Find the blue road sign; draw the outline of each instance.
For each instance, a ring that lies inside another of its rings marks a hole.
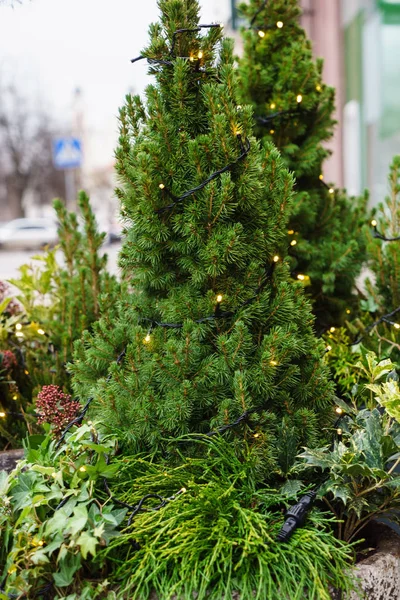
[[[56,169],[68,169],[79,168],[82,163],[82,145],[80,139],[72,137],[66,137],[53,140],[53,162]]]

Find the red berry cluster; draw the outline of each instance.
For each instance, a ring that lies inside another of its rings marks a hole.
[[[12,370],[13,367],[17,366],[17,360],[13,352],[9,350],[5,350],[1,352],[0,353],[0,369],[4,369],[8,371]]]
[[[38,396],[36,406],[39,413],[38,420],[39,424],[44,422],[49,423],[52,427],[55,437],[59,437],[65,428],[79,413],[81,406],[79,402],[71,399],[70,395],[64,393],[60,387],[55,385],[48,385],[43,387]]]
[[[5,309],[6,313],[12,316],[14,316],[21,313],[21,306],[16,299],[12,298]],[[0,305],[8,296],[9,298],[12,293],[8,284],[0,280]]]

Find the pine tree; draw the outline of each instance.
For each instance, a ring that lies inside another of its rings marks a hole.
[[[299,23],[300,11],[297,0],[275,0],[269,3],[263,0],[251,0],[240,8],[251,24],[243,30],[244,56],[239,60],[240,100],[253,105],[255,120],[255,135],[265,145],[273,141],[279,149],[285,164],[296,177],[295,196],[291,211],[288,232],[293,276],[303,281],[312,300],[318,331],[341,323],[356,302],[352,294],[356,277],[360,272],[365,253],[365,248],[361,228],[366,199],[348,198],[344,192],[325,182],[323,175],[323,163],[329,154],[323,143],[333,136],[334,90],[322,82],[322,60],[314,61],[310,43]]]
[[[301,284],[291,280],[285,256],[287,221],[291,203],[293,180],[274,146],[267,142],[262,149],[252,136],[253,120],[251,106],[238,106],[237,82],[234,67],[232,41],[223,38],[220,26],[199,27],[199,7],[196,0],[160,0],[161,22],[150,26],[151,45],[141,54],[148,60],[155,83],[147,87],[145,104],[138,96],[128,96],[120,114],[120,139],[117,151],[117,169],[121,185],[117,191],[126,228],[120,263],[126,290],[112,310],[108,310],[77,348],[73,370],[75,390],[82,399],[93,397],[91,411],[112,431],[118,434],[122,444],[136,451],[166,452],[168,439],[220,430],[243,446],[247,443],[258,444],[262,475],[267,469],[287,473],[301,445],[314,442],[330,419],[332,391],[321,357],[324,349],[313,334],[313,318]],[[180,452],[189,452],[190,444],[182,444]]]

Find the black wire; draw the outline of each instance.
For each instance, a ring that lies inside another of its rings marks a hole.
[[[219,303],[217,305],[215,313],[212,315],[195,320],[194,323],[201,323],[218,319],[233,317],[242,308],[249,305],[255,301],[260,293],[264,288],[272,276],[276,266],[276,262],[273,262],[266,271],[262,281],[255,291],[253,296],[245,301],[233,311],[221,311]],[[143,317],[140,320],[151,324],[150,331],[155,327],[174,329],[182,328],[184,324],[182,323],[171,323],[161,322],[148,318]]]
[[[355,341],[348,344],[346,345],[348,346],[352,346],[357,344],[361,342],[367,334],[370,331],[378,325],[383,322],[387,322],[391,324],[393,324],[389,319],[400,311],[400,307],[397,307],[396,309],[391,312],[384,315],[367,327],[365,329],[362,335],[358,337]]]
[[[221,28],[221,24],[201,24],[194,28],[182,28],[175,31],[174,32],[172,36],[172,42],[170,51],[170,55],[174,57],[174,53],[176,41],[176,36],[179,34],[188,32],[192,32],[194,33],[199,31],[203,28]]]
[[[377,229],[377,225],[373,226],[374,231],[372,235],[373,235],[374,238],[380,239],[387,242],[399,241],[400,240],[400,236],[392,238],[389,238],[380,233]]]
[[[286,115],[293,115],[298,113],[300,109],[300,103],[299,103],[297,108],[295,109],[289,109],[280,111],[264,117],[260,116],[255,116],[254,118],[260,125],[265,126],[269,125],[271,121],[272,121],[279,116]]]
[[[221,169],[215,172],[199,185],[178,197],[174,196],[165,186],[162,191],[167,193],[174,201],[170,204],[164,207],[155,210],[154,213],[160,214],[174,208],[179,203],[188,197],[201,190],[209,183],[225,172],[229,171],[239,162],[244,159],[250,150],[250,141],[246,138],[246,145],[243,144],[240,133],[237,135],[241,148],[241,153],[238,158],[233,161]]]
[[[252,28],[254,24],[255,21],[264,8],[266,8],[268,4],[268,0],[264,0],[264,1],[260,7],[254,15],[250,22],[250,28]]]

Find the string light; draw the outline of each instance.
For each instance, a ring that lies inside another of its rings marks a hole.
[[[327,344],[326,351],[326,352],[330,352],[332,350],[332,346],[328,345]]]
[[[278,364],[278,362],[274,360],[271,360],[270,362],[271,366],[277,366]]]
[[[332,333],[336,331],[336,328],[332,326],[329,331]]]
[[[6,417],[6,413],[2,411],[0,413],[0,418],[4,418]]]
[[[377,226],[377,222],[374,218],[371,222],[371,224],[374,228],[375,227]]]
[[[260,433],[256,433],[252,436],[255,438],[261,437],[260,436],[261,434]]]
[[[350,309],[346,309],[346,314],[351,314],[351,310]]]
[[[37,330],[38,334],[43,335],[45,335],[45,331],[42,329],[40,328]]]
[[[319,93],[321,90],[322,89],[320,84],[318,84],[316,85],[316,89]]]
[[[303,99],[303,96],[300,94],[298,94],[296,98],[297,103],[301,103]]]
[[[323,181],[324,177],[322,173],[321,175],[320,173],[319,178],[322,182]]]
[[[290,243],[291,246],[294,246],[298,243],[297,242],[296,240],[292,240]]]
[[[400,236],[389,238],[383,235],[376,229],[377,227],[377,222],[374,218],[371,222],[371,225],[374,229],[373,237],[389,242],[398,241],[400,240]]]
[[[281,258],[277,255],[276,254],[273,258],[273,260],[276,264],[280,259]]]
[[[218,294],[216,298],[217,303],[221,303],[223,298],[224,297],[220,294]]]
[[[204,52],[200,51],[198,53],[198,59],[202,59],[203,57],[203,53]]]
[[[399,323],[395,323],[393,324],[395,329],[400,329],[400,324]]]
[[[17,331],[20,331],[22,329],[22,325],[19,323],[17,323],[15,327]]]
[[[276,25],[278,29],[282,29],[284,25],[282,21],[278,21],[276,24]]]
[[[293,235],[294,233],[294,229],[293,231],[292,229],[288,231],[288,233],[289,235]]]
[[[270,109],[273,110],[276,108],[276,104],[275,103],[271,103],[270,105]]]
[[[79,469],[80,472],[84,472],[86,471],[86,467],[85,466],[81,466]]]
[[[341,407],[337,406],[335,409],[336,414],[341,415],[343,414],[343,409]]]
[[[304,281],[305,280],[305,276],[302,274],[298,274],[297,277],[300,281]]]
[[[14,394],[12,397],[12,398],[15,402],[18,398],[18,395]]]
[[[341,436],[343,432],[341,428],[339,428],[337,429],[337,433],[340,437]]]
[[[373,323],[364,329],[363,334],[359,336],[356,340],[346,345],[351,346],[359,344],[368,333],[378,325],[383,322],[386,322],[393,325],[393,321],[389,320],[400,311],[400,306],[393,310],[393,311],[382,316]]]
[[[146,344],[150,342],[151,341],[151,337],[149,333],[148,332],[143,341],[143,343],[147,343]]]
[[[330,194],[334,194],[334,189],[333,188],[329,188],[329,192]]]
[[[161,184],[160,182],[159,187],[162,191],[165,187],[166,186],[162,183]]]
[[[29,375],[29,371],[25,369],[24,372],[26,375]]]
[[[201,190],[209,183],[224,173],[231,170],[235,165],[246,157],[250,150],[250,141],[246,138],[246,145],[243,144],[240,133],[238,133],[237,138],[240,145],[241,153],[238,158],[233,161],[221,169],[215,172],[199,185],[194,188],[189,190],[179,197],[174,196],[166,187],[165,189],[168,194],[173,200],[171,204],[155,210],[155,213],[159,214],[172,209],[179,203],[190,196]]]
[[[265,32],[261,30],[260,31],[259,29],[258,34],[260,38],[264,38],[265,36]]]
[[[276,132],[272,129],[270,131],[271,136],[272,135]]]

